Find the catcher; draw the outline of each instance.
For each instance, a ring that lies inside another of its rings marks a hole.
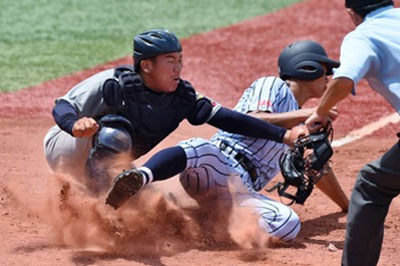
[[[107,191],[114,176],[110,171],[110,166],[120,159],[120,154],[130,154],[132,159],[136,159],[148,152],[177,128],[180,122],[186,118],[192,125],[208,124],[233,133],[246,135],[256,138],[266,138],[279,142],[292,143],[297,137],[292,131],[225,108],[196,92],[189,82],[181,79],[182,63],[182,44],[172,32],[162,29],[154,29],[137,35],[134,39],[133,66],[122,66],[100,72],[79,83],[63,96],[57,99],[53,111],[53,116],[56,123],[46,134],[44,142],[46,158],[52,170],[71,173],[75,176],[85,174],[88,187],[95,195]],[[182,148],[174,147],[163,152],[168,158],[172,153],[172,162],[166,170],[162,169],[161,174],[154,167],[147,175],[148,179],[142,181],[149,184],[152,180],[161,180],[186,163],[186,154]],[[133,184],[133,193],[139,184]]]
[[[299,218],[291,208],[280,202],[273,200],[258,192],[280,172],[279,161],[280,155],[287,149],[286,145],[275,140],[250,136],[234,132],[237,125],[220,131],[209,140],[196,138],[181,142],[175,147],[160,151],[153,156],[141,167],[124,171],[116,177],[115,181],[108,195],[107,203],[117,209],[132,196],[152,181],[167,179],[180,173],[180,181],[187,193],[197,200],[202,201],[208,198],[223,200],[235,198],[235,202],[241,207],[252,208],[259,216],[259,226],[273,237],[286,241],[293,240],[301,229]],[[279,58],[280,77],[264,77],[257,80],[246,90],[235,108],[238,113],[254,115],[260,121],[267,121],[287,128],[291,128],[304,121],[311,115],[314,109],[299,109],[308,99],[321,97],[328,82],[327,75],[332,74],[332,68],[339,66],[339,63],[328,58],[326,52],[320,44],[310,41],[302,41],[290,45],[283,50]],[[315,167],[318,171],[325,165],[324,177],[315,184],[346,213],[348,206],[348,199],[342,190],[331,168],[325,163],[330,156],[329,151],[330,146],[326,149],[326,134],[322,134],[323,142],[311,141],[309,145],[316,145],[324,148],[324,152],[315,158],[322,161],[322,166]],[[238,178],[243,189],[239,189],[234,194],[229,186],[233,178]],[[337,116],[336,109],[332,109],[330,113],[332,120]],[[297,133],[305,135],[305,131]]]

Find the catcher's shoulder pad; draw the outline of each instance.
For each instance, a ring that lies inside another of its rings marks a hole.
[[[191,113],[189,114],[187,118],[189,122],[193,125],[200,125],[206,123],[209,119],[213,109],[213,105],[211,103],[207,98],[204,98],[197,100],[195,105],[192,109]]]
[[[118,78],[122,73],[127,72],[134,72],[133,67],[132,65],[120,65],[122,66],[117,66],[114,70],[114,76]]]
[[[196,92],[194,88],[190,82],[185,80],[180,79],[179,82],[178,87],[176,91],[176,94],[185,101],[189,103],[192,103],[196,101]]]
[[[116,79],[112,78],[111,78],[104,81],[102,87],[102,94],[104,102],[109,106],[112,107],[120,106],[122,103],[123,99],[121,93],[121,87],[119,83]]]
[[[121,107],[125,106],[127,98],[130,94],[139,92],[143,91],[143,83],[141,78],[138,74],[134,72],[132,66],[128,65],[124,65],[118,67],[114,69],[114,77],[106,80],[103,82],[102,89],[103,98],[106,104],[111,107]]]

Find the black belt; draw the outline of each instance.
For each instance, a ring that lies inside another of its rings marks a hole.
[[[253,183],[255,182],[258,176],[256,167],[255,166],[250,159],[243,154],[239,152],[238,152],[232,147],[226,143],[224,142],[220,142],[219,147],[221,151],[225,151],[228,155],[233,156],[233,157],[249,174]]]

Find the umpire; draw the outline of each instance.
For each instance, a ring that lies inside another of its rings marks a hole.
[[[400,9],[393,7],[393,0],[346,0],[345,5],[350,16],[356,26],[355,30],[347,34],[342,43],[340,59],[341,65],[334,74],[333,80],[329,84],[319,106],[316,111],[305,123],[310,127],[317,121],[323,122],[331,107],[346,97],[351,92],[355,93],[354,87],[361,79],[365,78],[373,89],[382,95],[393,107],[398,113],[400,110]],[[400,193],[400,143],[398,142],[380,158],[365,165],[358,174],[351,197],[348,216],[346,236],[342,259],[342,265],[361,266],[377,265],[379,259],[384,233],[384,223],[391,201]]]

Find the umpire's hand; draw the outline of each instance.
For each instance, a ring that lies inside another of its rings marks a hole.
[[[89,137],[95,134],[98,130],[99,126],[96,121],[92,118],[88,117],[82,117],[74,123],[72,131],[73,135],[78,138],[83,137]]]
[[[292,147],[297,139],[304,136],[309,135],[309,132],[306,126],[302,125],[298,125],[300,126],[296,126],[288,130],[287,131],[284,136],[283,140],[283,144],[284,143]]]

